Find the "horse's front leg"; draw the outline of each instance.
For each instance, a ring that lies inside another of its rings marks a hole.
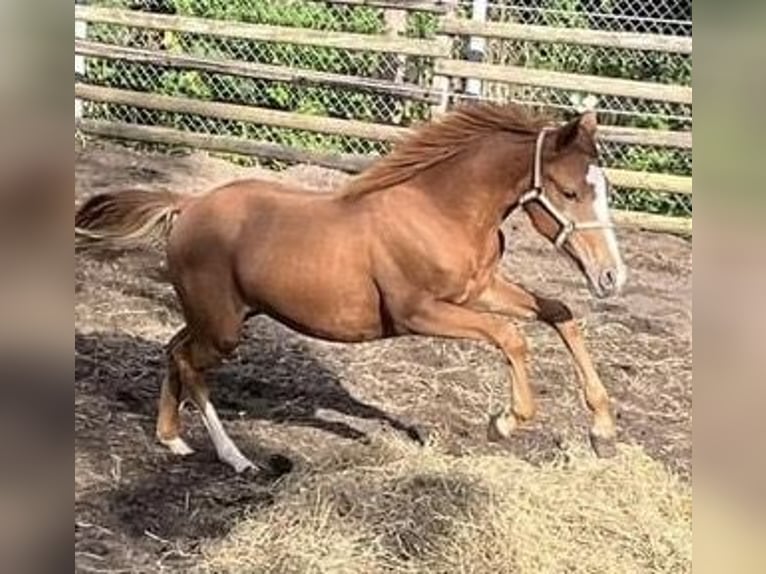
[[[510,365],[510,409],[505,409],[500,413],[493,416],[490,422],[489,435],[491,439],[509,436],[519,423],[530,420],[534,415],[536,409],[533,394],[529,384],[526,368],[527,343],[519,328],[501,317],[490,315],[462,306],[441,301],[428,300],[419,303],[406,313],[403,322],[410,331],[420,334],[456,338],[463,338],[486,341],[494,345],[502,351]]]
[[[610,408],[610,399],[594,367],[580,330],[569,308],[563,302],[538,296],[507,280],[497,273],[485,291],[472,303],[472,307],[481,311],[524,319],[539,319],[554,327],[568,348],[576,364],[578,377],[584,392],[586,402],[593,415],[593,423],[590,434],[591,442],[598,456],[612,456],[615,451],[616,428]]]

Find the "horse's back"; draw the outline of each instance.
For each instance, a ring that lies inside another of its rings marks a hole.
[[[170,247],[182,248],[195,244],[204,243],[211,247],[219,243],[233,243],[257,229],[260,234],[267,233],[277,228],[284,231],[286,221],[302,218],[304,228],[310,214],[330,212],[331,195],[263,179],[249,179],[230,182],[194,199],[175,221],[170,238]]]

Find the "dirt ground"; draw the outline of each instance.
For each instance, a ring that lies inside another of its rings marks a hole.
[[[313,470],[372,464],[374,442],[405,424],[418,424],[445,454],[464,457],[498,453],[536,466],[587,440],[588,418],[577,389],[574,368],[556,334],[540,324],[525,325],[531,348],[530,373],[540,406],[537,420],[503,444],[487,443],[485,432],[488,413],[501,405],[506,396],[506,369],[498,352],[483,344],[414,337],[354,345],[327,343],[304,337],[268,319],[253,319],[237,355],[211,375],[213,398],[231,435],[247,455],[268,464],[272,471],[239,478],[217,460],[197,413],[184,411],[185,432],[196,453],[184,459],[174,458],[154,441],[154,415],[163,366],[163,346],[182,322],[171,288],[163,279],[161,254],[152,252],[115,258],[79,254],[76,259],[75,496],[75,547],[78,572],[135,572],[186,571],[200,558],[201,546],[224,538],[243,516],[268,509],[292,476],[310,476]],[[566,300],[582,320],[589,347],[617,409],[620,442],[637,445],[683,481],[690,481],[692,376],[692,243],[676,236],[621,229],[618,234],[631,275],[624,295],[609,301],[593,301],[579,275],[517,215],[506,226],[508,246],[504,264],[509,274],[530,288]],[[297,166],[280,173],[241,167],[205,154],[161,155],[90,141],[76,152],[76,202],[94,193],[132,187],[199,192],[231,179],[249,175],[289,179],[323,190],[338,184],[346,175],[308,166]]]

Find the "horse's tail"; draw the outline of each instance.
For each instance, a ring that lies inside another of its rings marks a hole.
[[[190,197],[166,191],[158,192],[134,190],[120,192],[104,193],[96,195],[87,200],[77,211],[75,217],[75,247],[92,247],[104,249],[127,249],[145,246],[158,239],[164,240],[169,233],[175,216],[189,203]]]

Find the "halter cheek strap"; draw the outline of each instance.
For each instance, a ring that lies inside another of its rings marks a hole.
[[[555,246],[560,249],[574,231],[589,229],[608,228],[612,227],[611,223],[596,220],[584,222],[576,222],[572,220],[552,203],[546,196],[542,176],[542,152],[545,136],[550,132],[555,131],[556,128],[547,127],[541,129],[536,140],[533,176],[533,187],[520,197],[514,211],[530,202],[535,201],[541,205],[547,212],[561,227],[554,240]]]

